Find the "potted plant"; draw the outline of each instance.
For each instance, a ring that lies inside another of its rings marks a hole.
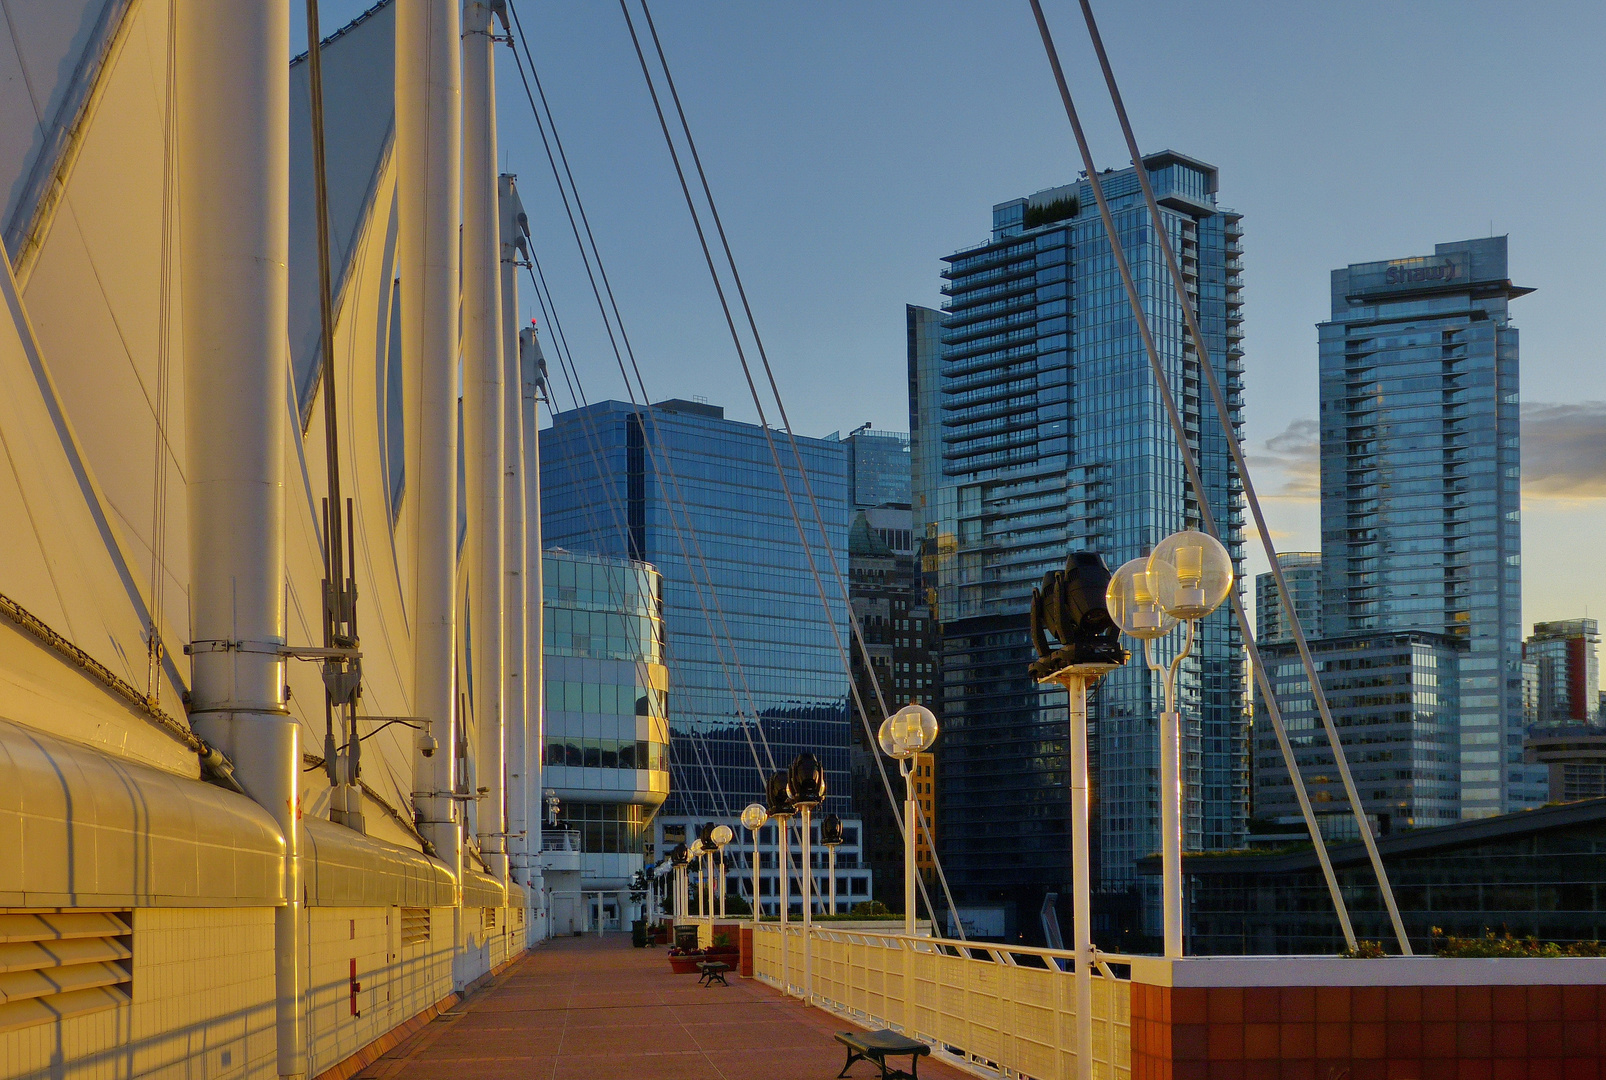
[[[706,957],[712,959],[719,959],[728,963],[730,958],[739,955],[739,946],[732,941],[728,933],[716,933],[713,937],[711,946],[704,950]]]
[[[700,949],[682,949],[678,947],[672,947],[667,951],[672,973],[679,974],[686,974],[695,973],[698,969],[697,965],[706,958],[704,950]]]

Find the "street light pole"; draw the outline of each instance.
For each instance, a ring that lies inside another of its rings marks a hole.
[[[835,814],[828,814],[820,823],[821,842],[828,848],[828,876],[829,914],[833,916],[837,915],[836,849],[843,841],[843,830],[840,818]]]
[[[812,1002],[812,900],[813,884],[811,842],[811,813],[825,798],[827,786],[823,769],[814,754],[804,752],[791,763],[788,780],[793,803],[801,812],[802,893],[804,930],[803,937],[804,959],[804,1001]]]
[[[904,894],[905,935],[912,937],[916,931],[915,885],[916,877],[916,834],[917,822],[912,765],[914,757],[931,747],[938,733],[938,725],[934,714],[924,706],[911,704],[884,720],[878,732],[878,742],[883,752],[899,761],[900,771],[905,783],[904,831],[905,853]]]
[[[1163,919],[1165,956],[1174,958],[1182,956],[1183,927],[1181,855],[1182,843],[1180,745],[1180,715],[1176,708],[1175,684],[1179,665],[1190,652],[1194,641],[1194,623],[1186,622],[1184,645],[1168,666],[1155,660],[1152,639],[1144,642],[1145,659],[1149,669],[1161,675],[1164,706],[1160,721],[1161,767],[1160,771],[1163,886]]]
[[[741,823],[750,831],[752,838],[752,872],[751,911],[755,932],[760,920],[760,864],[759,841],[760,832],[769,816],[762,804],[754,803],[744,808],[741,815]]]
[[[770,776],[766,784],[767,812],[777,823],[780,918],[780,968],[783,994],[790,994],[789,971],[789,946],[787,934],[789,906],[790,844],[788,824],[791,815],[795,812],[790,781],[786,771],[778,771]]]
[[[916,929],[915,879],[916,875],[916,803],[912,775],[911,759],[905,758],[899,762],[901,774],[904,780],[906,793],[904,813],[905,829],[905,861],[904,887],[905,935],[914,936]]]

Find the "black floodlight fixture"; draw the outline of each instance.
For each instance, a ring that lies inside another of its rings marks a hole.
[[[812,753],[804,752],[795,758],[789,769],[789,783],[793,804],[800,808],[814,808],[824,800],[827,788],[826,778],[819,761]]]
[[[844,841],[843,825],[839,817],[835,813],[826,815],[820,822],[820,835],[821,843],[829,847],[840,846]]]
[[[684,843],[680,843],[670,850],[668,854],[671,864],[678,867],[687,865],[690,857],[688,849]]]
[[[1046,573],[1040,587],[1034,589],[1031,606],[1031,634],[1039,659],[1029,667],[1033,676],[1041,681],[1064,669],[1080,665],[1118,666],[1125,663],[1129,654],[1119,643],[1119,629],[1106,608],[1106,592],[1111,575],[1101,555],[1094,552],[1073,552],[1068,555],[1065,570]],[[1048,635],[1058,642],[1058,648],[1051,646]]]
[[[714,845],[712,839],[712,835],[715,825],[713,822],[707,822],[697,828],[696,837],[703,845],[704,850],[711,850]]]
[[[784,771],[778,771],[771,776],[766,784],[766,808],[770,818],[779,817],[784,818],[792,816],[796,811],[792,798],[788,774]]]

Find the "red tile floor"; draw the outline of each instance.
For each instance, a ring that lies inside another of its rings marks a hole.
[[[851,1024],[785,997],[762,983],[729,975],[730,987],[700,987],[695,975],[671,975],[663,948],[633,949],[625,933],[547,942],[507,968],[486,987],[357,1074],[368,1080],[501,1080],[829,1080],[840,1072],[846,1054],[832,1036]],[[918,1064],[921,1080],[957,1080],[968,1075],[926,1057]],[[872,1064],[860,1061],[848,1075],[859,1080],[880,1075]]]

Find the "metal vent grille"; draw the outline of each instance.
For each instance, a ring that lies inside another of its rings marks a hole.
[[[54,913],[0,912],[0,1033],[116,1007],[132,1000],[132,911],[75,911]]]
[[[404,946],[427,942],[431,936],[431,911],[427,908],[403,907],[401,911],[401,942]]]
[[[493,907],[486,907],[482,909],[482,931],[487,932],[494,931],[497,927],[497,909]]]

